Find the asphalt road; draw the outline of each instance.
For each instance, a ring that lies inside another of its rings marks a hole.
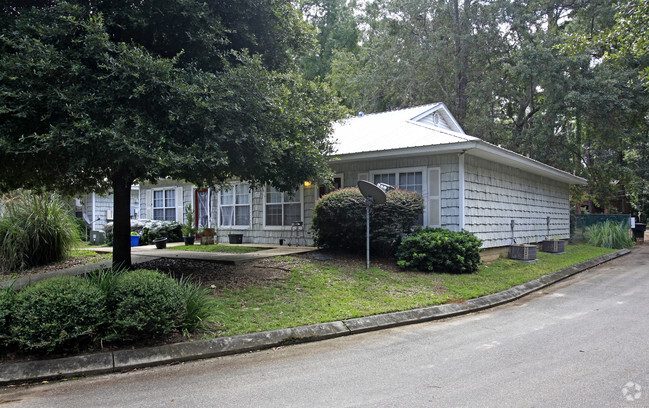
[[[473,315],[254,353],[62,382],[0,389],[0,407],[396,407],[649,407],[649,243],[627,255],[511,304]]]

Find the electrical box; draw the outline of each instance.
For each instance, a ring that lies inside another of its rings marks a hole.
[[[101,231],[91,231],[90,237],[90,241],[92,245],[101,245],[105,244],[105,232]]]

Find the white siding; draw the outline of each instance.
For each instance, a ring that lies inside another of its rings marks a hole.
[[[549,237],[569,238],[569,185],[555,181],[536,175],[471,156],[466,156],[465,186],[465,229],[482,239],[484,248],[506,246],[512,244],[511,220],[515,220],[514,237],[517,243],[532,243],[542,241],[548,235],[547,224],[547,216],[551,217]]]

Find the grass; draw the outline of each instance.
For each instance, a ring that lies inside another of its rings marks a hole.
[[[237,246],[221,245],[215,244],[217,245],[195,245],[179,246],[175,246],[169,249],[178,250],[188,251],[205,252],[215,252],[230,253],[239,254],[260,251],[269,248],[261,248],[242,246]]]
[[[364,265],[349,266],[342,264],[330,264],[283,257],[284,262],[289,263],[290,271],[287,280],[250,286],[237,290],[224,289],[222,294],[215,299],[216,312],[207,318],[217,329],[219,335],[233,335],[337,320],[430,306],[450,302],[460,301],[497,292],[561,269],[614,251],[585,245],[572,245],[566,247],[566,254],[554,255],[540,252],[536,263],[523,263],[507,259],[500,259],[488,265],[481,265],[477,273],[471,274],[447,274],[412,272],[395,272],[374,268],[366,270]]]

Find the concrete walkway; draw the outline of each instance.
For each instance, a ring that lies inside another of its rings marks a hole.
[[[264,244],[245,244],[239,245],[219,244],[229,246],[246,246],[265,249],[260,251],[238,254],[215,252],[209,252],[174,250],[174,247],[184,246],[184,242],[167,244],[167,249],[157,249],[155,245],[140,246],[131,248],[132,261],[133,265],[159,258],[167,258],[197,260],[234,265],[266,258],[304,253],[317,250],[317,248],[301,246],[283,246]],[[0,282],[0,289],[11,286],[18,289],[35,282],[58,276],[65,276],[82,275],[103,268],[111,267],[112,261],[107,260],[99,262],[75,266],[70,268],[54,270],[38,274]],[[112,253],[113,247],[89,247],[80,249],[103,253]]]

